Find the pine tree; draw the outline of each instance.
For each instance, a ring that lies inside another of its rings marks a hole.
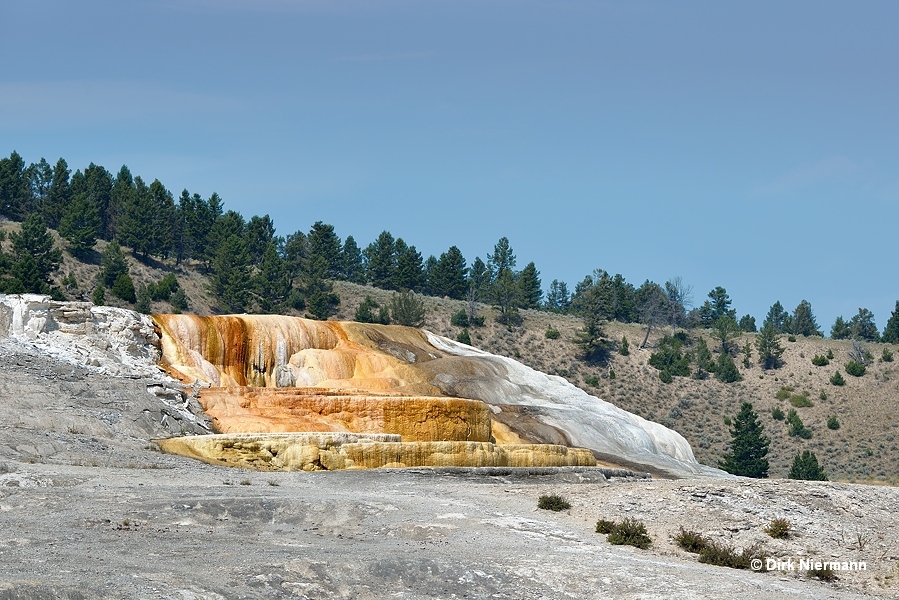
[[[101,260],[99,277],[102,283],[107,287],[111,287],[119,276],[128,273],[128,266],[124,254],[116,241],[111,241],[106,247],[101,255]]]
[[[54,166],[50,186],[48,190],[46,199],[41,206],[41,211],[49,228],[58,228],[66,207],[71,199],[70,180],[70,171],[65,160],[60,158]]]
[[[715,371],[715,365],[712,360],[710,351],[704,337],[699,336],[694,354],[696,365],[696,369],[694,372],[693,377],[700,380],[708,378],[708,373]]]
[[[728,451],[719,463],[720,468],[734,475],[757,478],[764,478],[768,476],[769,463],[766,457],[768,452],[769,440],[764,434],[764,429],[750,402],[744,402],[739,413],[733,420],[733,424],[730,433],[732,437]]]
[[[447,252],[442,253],[433,266],[428,275],[428,288],[431,294],[440,297],[447,296],[454,299],[464,299],[468,286],[466,262],[460,250],[455,246],[451,246]]]
[[[397,324],[412,327],[423,327],[426,313],[423,301],[411,290],[407,290],[399,293],[394,293],[390,300],[389,307],[391,321]]]
[[[759,353],[759,362],[763,369],[777,369],[781,364],[781,358],[784,352],[779,340],[774,326],[766,320],[766,323],[756,337],[756,347]]]
[[[236,235],[231,235],[217,245],[217,252],[212,264],[212,272],[209,278],[209,286],[217,301],[218,307],[225,312],[236,313],[245,312],[247,304],[247,296],[251,282],[249,265],[244,239]]]
[[[723,383],[730,383],[743,380],[743,377],[739,372],[729,352],[722,352],[719,356],[715,370],[715,374],[716,378]]]
[[[589,364],[603,364],[607,362],[611,345],[609,341],[605,336],[605,332],[602,321],[593,316],[589,316],[584,318],[584,327],[577,332],[573,341],[580,349],[579,356]]]
[[[341,277],[344,271],[344,256],[340,238],[336,234],[333,225],[327,224],[317,220],[312,226],[307,237],[310,256],[320,256],[326,263],[325,278],[336,279]]]
[[[888,320],[882,335],[880,340],[885,343],[891,343],[895,344],[899,343],[899,301],[897,301],[894,310]]]
[[[383,231],[374,242],[373,242],[364,250],[363,255],[365,260],[366,278],[371,285],[384,289],[391,289],[392,280],[396,266],[395,241],[392,235],[387,231]]]
[[[0,159],[0,215],[16,221],[22,220],[32,209],[31,189],[23,158],[14,150],[9,157]]]
[[[739,326],[740,330],[744,332],[751,333],[757,332],[757,328],[755,318],[748,313],[740,318],[739,322]]]
[[[12,243],[12,259],[11,269],[13,276],[24,286],[24,291],[36,293],[48,293],[50,289],[50,275],[57,270],[62,259],[62,252],[54,246],[53,239],[48,231],[41,215],[37,213],[31,213],[24,220],[19,231],[10,234],[10,239]]]
[[[848,339],[851,335],[851,329],[848,323],[840,316],[838,316],[831,328],[830,337],[835,340]]]
[[[248,221],[244,229],[244,242],[247,254],[247,258],[250,265],[256,266],[260,266],[270,246],[275,241],[275,226],[269,215],[261,216],[255,215]]]
[[[341,255],[341,278],[354,283],[364,283],[365,278],[362,252],[355,240],[351,235],[345,239]]]
[[[790,323],[790,333],[807,337],[823,335],[817,323],[812,310],[811,304],[807,301],[803,299],[794,311]]]
[[[66,208],[59,226],[59,234],[70,243],[72,253],[78,256],[82,256],[93,247],[101,230],[102,222],[95,206],[87,200],[84,194],[79,193]]]
[[[482,302],[486,301],[488,297],[491,280],[491,275],[487,266],[480,257],[476,257],[469,270],[469,291],[473,301]]]
[[[763,328],[769,325],[777,334],[781,334],[787,332],[788,328],[789,315],[779,301],[776,301],[770,308],[763,323]]]
[[[539,277],[539,271],[537,270],[534,262],[530,262],[518,275],[519,301],[521,307],[527,309],[536,309],[540,306],[543,294],[541,287],[541,281]]]
[[[551,283],[545,301],[544,307],[552,312],[567,313],[571,304],[571,300],[566,283],[555,279]]]
[[[822,481],[827,481],[828,479],[822,468],[820,466],[814,453],[808,450],[804,450],[801,454],[797,453],[794,459],[789,473],[787,478],[799,480]]]
[[[876,326],[873,313],[866,308],[859,308],[858,312],[850,321],[851,338],[878,342],[879,338],[879,333]]]
[[[424,282],[424,270],[423,266],[422,255],[416,250],[415,246],[408,246],[400,237],[395,244],[396,267],[391,280],[391,285],[392,289],[401,290],[410,290],[419,292],[423,286]]]

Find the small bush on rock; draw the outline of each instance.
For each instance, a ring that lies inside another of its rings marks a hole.
[[[617,523],[607,537],[607,541],[614,545],[630,545],[642,549],[648,548],[653,542],[646,532],[645,525],[640,521],[630,518],[626,518],[623,522]]]
[[[685,550],[692,553],[700,553],[707,543],[706,539],[700,533],[690,530],[686,530],[681,526],[679,533],[674,538],[675,543],[680,547]]]
[[[781,518],[775,518],[762,530],[774,539],[784,539],[788,537],[791,529],[791,524],[787,519]]]
[[[571,504],[564,498],[558,495],[541,495],[538,500],[538,508],[546,510],[556,511],[557,512],[571,508]]]
[[[615,528],[616,522],[604,519],[598,519],[596,526],[596,532],[602,534],[609,534]]]

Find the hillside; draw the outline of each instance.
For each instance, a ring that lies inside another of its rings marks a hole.
[[[715,466],[730,438],[724,417],[736,415],[742,402],[752,402],[771,440],[770,457],[772,478],[786,476],[795,453],[812,449],[831,479],[897,484],[899,475],[895,467],[899,458],[899,442],[895,440],[899,426],[897,362],[878,362],[883,344],[870,345],[876,360],[862,378],[845,375],[846,385],[840,388],[829,384],[829,378],[847,362],[851,342],[800,337],[793,343],[784,338],[784,367],[764,372],[754,361],[748,370],[737,361],[744,380],[725,385],[712,378],[700,381],[678,377],[670,384],[660,382],[657,370],[648,365],[649,355],[665,331],[657,330],[650,336],[647,349],[637,349],[646,329],[636,324],[609,323],[606,327],[608,338],[618,340],[627,335],[632,352],[628,357],[614,354],[610,368],[592,367],[577,359],[573,337],[582,324],[580,318],[539,311],[521,311],[525,321],[518,327],[508,327],[495,323],[496,310],[479,304],[479,312],[486,317],[484,327],[470,329],[472,344],[491,353],[512,357],[537,370],[567,378],[573,384],[628,411],[670,427],[683,435],[690,443],[699,462]],[[190,300],[191,313],[212,314],[214,302],[206,286],[206,277],[193,265],[176,266],[170,261],[138,261],[129,254],[127,258],[135,284],[148,284],[174,272]],[[70,272],[78,282],[78,288],[66,291],[72,297],[89,297],[99,269],[99,254],[107,244],[100,240],[86,263],[64,252],[64,262],[54,278],[58,285]],[[333,287],[342,300],[332,319],[349,320],[366,294],[384,305],[393,292],[336,280]],[[450,324],[451,315],[467,305],[462,301],[426,297],[426,329],[454,339],[462,330]],[[793,388],[792,394],[804,393],[814,406],[795,408],[806,427],[813,432],[809,440],[788,436],[786,423],[772,419],[771,408],[780,407],[786,414],[792,407],[789,400],[775,397],[783,387]],[[830,350],[835,354],[830,366],[814,367],[810,358]],[[153,302],[152,312],[172,313],[172,306],[165,302]],[[835,430],[827,428],[827,419],[835,415],[841,427]],[[130,305],[107,294],[108,304],[125,307]],[[754,334],[745,334],[735,342],[739,345],[754,341]],[[561,332],[557,339],[548,339],[544,333],[551,327]],[[5,222],[2,229],[12,230],[19,225]],[[705,333],[710,349],[717,344]]]

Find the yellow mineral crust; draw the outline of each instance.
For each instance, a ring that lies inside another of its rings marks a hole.
[[[205,412],[212,417],[214,425],[221,433],[323,431],[398,434],[406,441],[491,441],[490,409],[480,401],[441,397],[417,397],[379,396],[368,393],[343,393],[339,390],[327,390],[304,388],[266,388],[231,387],[205,389],[199,397]]]
[[[531,467],[596,466],[595,458],[589,450],[542,444],[497,445],[487,442],[399,442],[395,436],[378,436],[355,434],[326,433],[246,434],[228,434],[172,438],[158,441],[164,451],[188,456],[212,463],[261,470],[331,470],[392,467]]]

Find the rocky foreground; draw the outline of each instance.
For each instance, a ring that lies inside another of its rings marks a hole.
[[[419,470],[265,473],[220,467],[159,453],[149,439],[203,430],[153,376],[115,377],[53,359],[19,342],[2,338],[0,350],[0,598],[516,598],[832,598],[899,597],[899,534],[893,514],[899,495],[894,488],[811,482],[708,479],[655,480],[611,479],[569,471],[553,476]],[[866,562],[866,571],[841,572],[832,584],[810,579],[801,570],[760,573],[704,565],[670,541],[681,525],[740,548],[761,541],[769,555],[797,565],[800,558]],[[611,545],[593,529],[598,518],[619,519],[628,516],[643,520],[654,544],[647,550]],[[796,528],[794,537],[777,542],[761,530],[774,517],[788,518]],[[558,514],[536,509],[539,495],[559,493],[571,501],[572,509]]]

